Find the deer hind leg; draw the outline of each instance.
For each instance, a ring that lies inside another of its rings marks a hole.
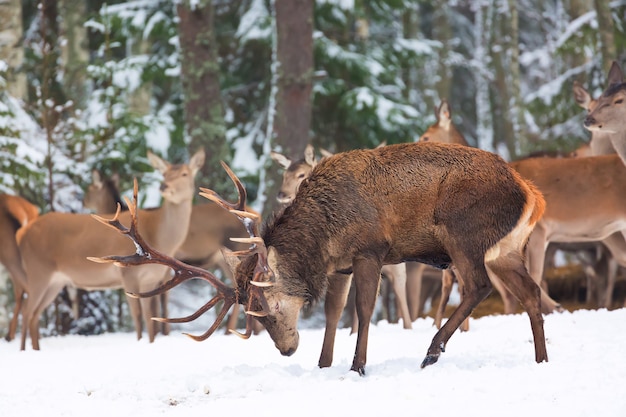
[[[403,329],[412,329],[412,322],[409,313],[407,295],[407,279],[406,264],[402,263],[401,264],[389,265],[385,268],[390,271],[389,275],[393,275],[392,277],[388,277],[391,281],[397,305],[397,310],[403,322]]]
[[[159,295],[147,298],[141,298],[140,301],[142,317],[145,324],[146,329],[148,337],[150,343],[154,342],[160,323],[157,322],[151,319],[157,316],[160,310],[160,297]]]
[[[160,294],[160,302],[161,308],[160,317],[166,318],[169,317],[168,300],[169,302],[169,292],[164,292],[166,293]],[[170,324],[166,322],[162,322],[164,323],[160,323],[160,330],[163,335],[169,335],[170,331]]]
[[[354,358],[351,370],[358,372],[361,376],[365,374],[365,367],[367,356],[367,350],[369,327],[377,298],[380,279],[381,264],[378,260],[367,258],[357,258],[353,263],[353,269],[356,293],[356,308],[358,319],[358,331],[356,349]]]
[[[454,264],[463,280],[464,288],[459,306],[457,307],[446,322],[435,335],[427,352],[427,355],[420,366],[423,367],[436,363],[441,353],[445,351],[446,344],[452,335],[470,315],[474,308],[489,295],[492,289],[492,285],[485,267],[482,260],[472,260],[464,255],[458,255],[452,258]]]
[[[516,313],[518,305],[518,301],[516,297],[510,292],[498,277],[494,275],[489,275],[495,288],[500,295],[501,298],[504,305],[504,314],[512,314]]]
[[[540,287],[546,283],[543,280],[545,257],[545,252],[547,248],[547,244],[546,231],[538,224],[530,235],[527,246],[528,267],[528,271],[533,279]],[[541,304],[543,313],[561,312],[563,309],[561,305],[550,297],[546,288],[541,290]]]
[[[5,338],[8,342],[14,339],[17,332],[19,317],[21,313],[23,306],[25,292],[22,286],[14,281],[13,282],[13,287],[14,297],[15,303],[12,317],[10,321],[9,328],[8,332]]]
[[[137,340],[140,340],[142,337],[142,331],[141,308],[141,303],[139,299],[131,297],[126,294],[126,299],[128,304],[129,310],[130,315],[136,332]]]
[[[520,302],[529,316],[534,340],[536,362],[548,361],[543,323],[543,318],[541,310],[541,291],[539,287],[529,274],[524,264],[521,254],[508,253],[510,254],[500,257],[492,261],[487,262],[487,268],[490,273],[499,277],[503,283]]]
[[[455,277],[447,271],[443,270],[442,273],[442,282],[441,295],[438,306],[435,316],[434,324],[438,330],[440,329],[442,324],[443,318],[447,304],[448,304],[450,295],[453,287]]]
[[[24,305],[23,325],[22,334],[22,343],[21,350],[25,350],[26,333],[30,333],[31,341],[33,350],[40,350],[39,340],[40,336],[39,329],[39,323],[41,314],[46,307],[51,304],[64,286],[64,285],[61,281],[53,282],[37,297],[29,298]]]
[[[407,302],[409,311],[409,317],[412,323],[423,313],[423,308],[422,295],[424,290],[423,285],[423,273],[426,265],[424,264],[413,262],[405,262],[407,279],[406,282]]]
[[[328,289],[326,293],[324,306],[326,322],[326,326],[321,354],[319,360],[318,367],[331,367],[334,353],[334,343],[339,321],[346,303],[351,281],[351,275],[335,274],[329,277]]]

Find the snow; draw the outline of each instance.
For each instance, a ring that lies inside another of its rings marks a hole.
[[[368,361],[364,378],[349,370],[357,337],[345,329],[338,330],[333,367],[323,369],[316,367],[324,329],[312,328],[300,330],[300,347],[292,357],[281,357],[266,333],[244,340],[218,332],[203,342],[191,341],[177,330],[168,336],[159,336],[151,345],[144,339],[138,342],[130,332],[97,336],[69,336],[43,338],[41,351],[18,351],[18,342],[0,342],[0,408],[4,417],[28,415],[61,416],[199,416],[252,413],[258,417],[350,415],[434,415],[527,416],[531,415],[604,416],[626,416],[626,398],[623,394],[626,375],[623,347],[626,343],[626,309],[593,311],[581,310],[545,316],[545,326],[549,363],[535,364],[530,324],[526,314],[490,316],[472,320],[469,333],[454,333],[438,363],[421,370],[420,364],[436,330],[430,318],[415,320],[412,330],[404,330],[401,324],[379,323],[370,327]]]

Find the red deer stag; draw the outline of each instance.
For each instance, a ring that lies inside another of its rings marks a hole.
[[[8,332],[5,337],[7,341],[13,340],[16,334],[27,282],[25,273],[22,264],[21,256],[17,245],[16,236],[17,231],[22,227],[26,226],[37,218],[39,214],[39,209],[28,201],[21,197],[5,194],[0,194],[0,240],[2,243],[0,249],[0,262],[7,270],[12,283],[15,303],[12,317],[10,321]]]
[[[319,163],[306,181],[301,184],[294,202],[258,234],[259,217],[245,212],[245,188],[233,173],[224,165],[240,192],[239,202],[233,204],[223,200],[210,190],[203,190],[202,195],[220,203],[242,219],[249,229],[251,248],[236,267],[237,288],[227,287],[207,271],[187,265],[150,249],[139,235],[135,223],[129,231],[115,218],[107,222],[134,240],[138,250],[132,255],[107,257],[99,260],[124,265],[163,264],[174,268],[174,278],[155,291],[134,295],[150,297],[195,277],[205,279],[218,289],[218,294],[195,314],[177,321],[191,321],[223,299],[224,303],[214,324],[203,335],[193,337],[198,341],[209,337],[234,303],[244,304],[249,315],[258,317],[283,355],[293,355],[299,344],[297,325],[300,310],[306,305],[320,299],[324,295],[344,304],[350,280],[329,280],[328,276],[337,272],[354,275],[359,328],[352,370],[365,375],[369,324],[374,310],[382,265],[413,261],[421,262],[443,268],[455,263],[465,284],[464,297],[452,316],[434,337],[421,367],[436,363],[450,337],[468,315],[491,291],[490,274],[496,274],[519,299],[530,317],[537,362],[548,361],[539,296],[539,288],[529,275],[524,264],[523,250],[536,222],[540,219],[544,208],[543,196],[532,184],[523,179],[495,154],[463,146],[432,143],[410,143],[368,150],[355,150],[334,155]],[[332,352],[321,352],[319,367],[329,367],[332,362]],[[248,325],[245,337],[251,333]]]
[[[89,214],[59,213],[47,213],[25,228],[23,233],[18,233],[18,242],[28,280],[28,301],[24,307],[24,326],[21,349],[25,349],[27,329],[31,336],[33,349],[39,350],[39,317],[42,311],[65,285],[69,285],[88,290],[122,288],[131,292],[141,292],[151,290],[168,278],[169,269],[156,265],[147,265],[140,268],[122,269],[109,265],[96,264],[86,259],[91,256],[100,256],[121,250],[132,250],[133,246],[127,239],[96,221]],[[182,243],[188,230],[195,187],[194,177],[204,162],[205,155],[202,149],[192,156],[189,164],[171,164],[148,152],[148,157],[153,167],[161,172],[164,178],[160,189],[164,201],[160,208],[140,211],[144,220],[141,231],[154,247],[166,254],[173,255]],[[138,339],[142,336],[141,314],[145,322],[150,342],[154,340],[156,327],[150,319],[158,309],[158,297],[141,300],[141,313],[133,302],[129,304]],[[122,222],[130,223],[130,212],[117,213]]]
[[[305,149],[304,158],[300,160],[293,161],[286,156],[277,152],[271,152],[271,157],[285,169],[283,173],[283,181],[279,192],[277,196],[277,201],[284,205],[290,204],[296,196],[298,188],[303,181],[308,178],[318,161],[315,157],[313,146],[309,144]],[[408,307],[407,296],[407,266],[404,264],[396,265],[384,265],[381,271],[384,276],[390,281],[396,298],[399,315],[402,319],[404,329],[412,329],[412,322]],[[343,306],[334,305],[332,302],[325,306],[326,316],[336,316],[337,312],[331,311],[335,308],[343,308]],[[356,311],[353,311],[352,334],[358,330],[358,321],[356,318]],[[323,150],[323,156],[326,157],[332,156],[332,153]],[[334,324],[327,321],[327,326],[331,326]],[[378,146],[385,146],[386,142]],[[388,312],[388,318],[392,315]]]

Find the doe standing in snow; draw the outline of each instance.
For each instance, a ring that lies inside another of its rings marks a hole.
[[[435,334],[421,367],[436,363],[450,337],[468,315],[492,290],[489,274],[497,275],[520,301],[529,315],[534,339],[536,362],[547,361],[547,356],[538,286],[530,277],[524,264],[523,251],[529,235],[544,211],[544,198],[532,184],[523,179],[495,154],[459,145],[432,143],[410,143],[368,150],[358,150],[337,154],[320,162],[300,187],[294,202],[264,228],[262,235],[257,234],[257,217],[245,212],[245,187],[224,164],[241,195],[236,205],[225,201],[209,189],[200,194],[219,203],[241,217],[249,227],[251,248],[249,252],[236,254],[242,260],[235,268],[237,289],[226,287],[207,271],[189,266],[150,250],[134,229],[127,233],[143,250],[128,256],[110,256],[105,259],[123,265],[137,265],[151,262],[169,265],[175,272],[174,278],[155,291],[135,295],[148,296],[165,291],[190,278],[199,277],[211,282],[219,293],[195,314],[177,321],[190,321],[222,300],[226,300],[213,326],[202,336],[193,336],[197,340],[205,340],[216,328],[234,302],[245,304],[247,313],[260,319],[282,355],[292,355],[300,342],[296,324],[302,307],[325,296],[345,301],[346,280],[329,281],[328,276],[336,272],[354,273],[359,324],[356,349],[351,369],[363,375],[365,371],[369,324],[374,310],[382,265],[415,260],[445,269],[453,262],[466,285],[463,299],[446,324]],[[332,355],[322,351],[319,367],[331,366]],[[121,230],[125,230],[114,219],[108,222]]]

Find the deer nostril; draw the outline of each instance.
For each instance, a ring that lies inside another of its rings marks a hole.
[[[289,349],[280,352],[284,356],[291,356],[294,352],[295,354],[296,348],[289,348]]]
[[[168,188],[167,184],[163,183],[160,186],[160,190],[161,192],[166,190]]]

